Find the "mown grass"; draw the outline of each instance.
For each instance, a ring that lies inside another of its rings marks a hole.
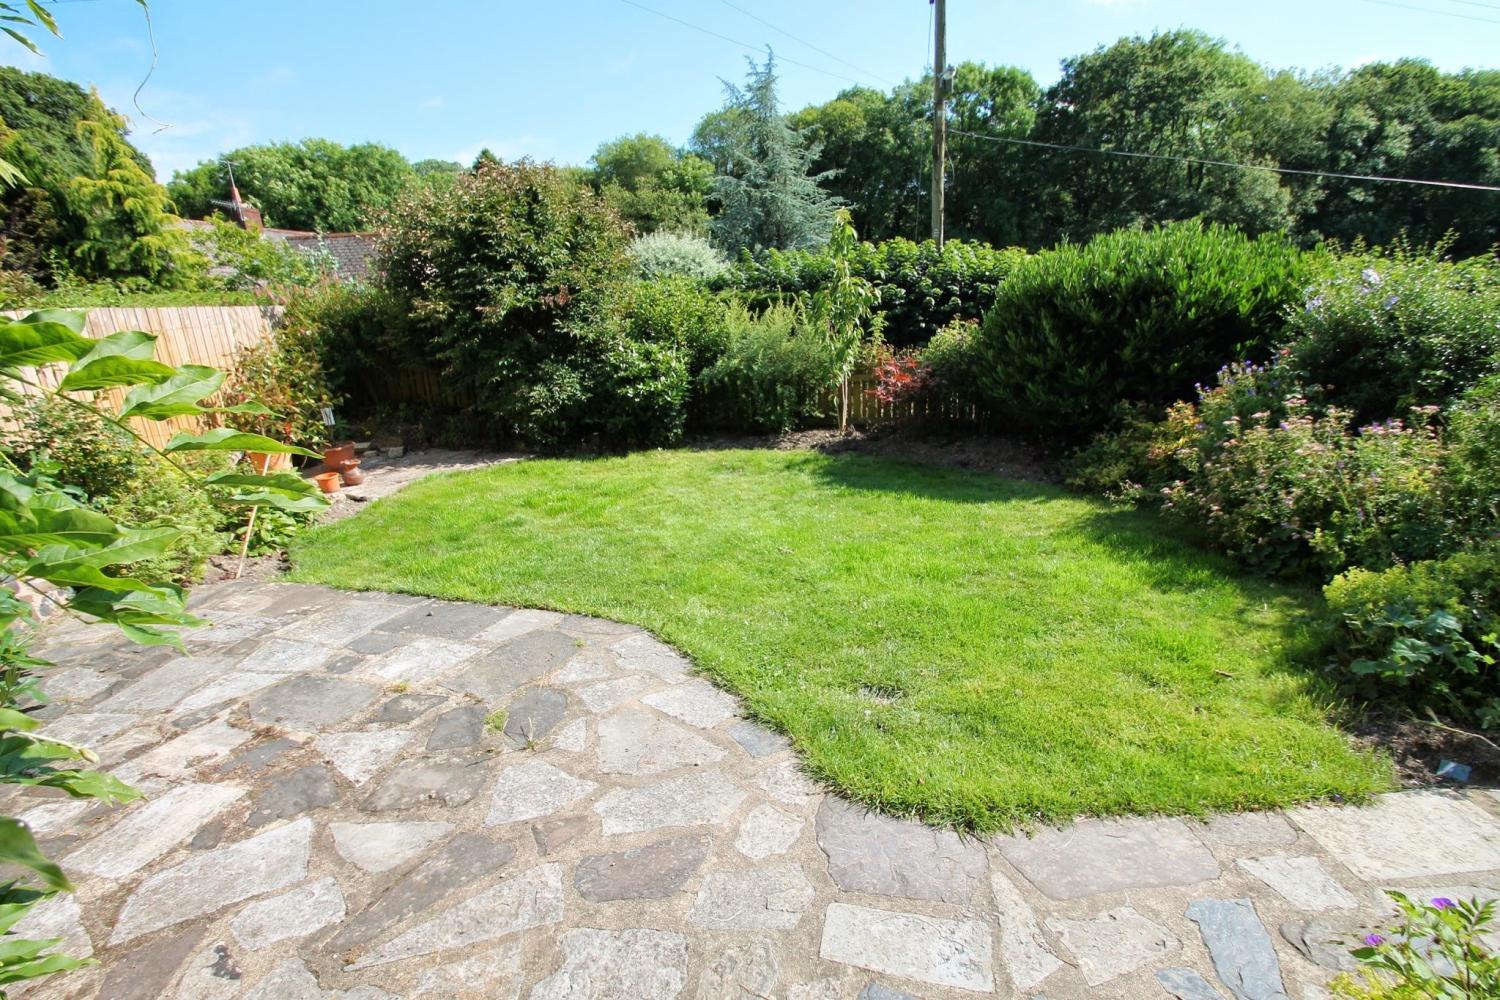
[[[1122,511],[1042,485],[877,458],[762,451],[676,451],[594,460],[536,461],[426,479],[354,518],[309,531],[294,547],[295,577],[352,589],[377,589],[587,613],[644,625],[691,656],[702,669],[742,697],[753,715],[791,736],[814,774],[871,806],[982,831],[1084,814],[1185,813],[1272,806],[1335,796],[1357,798],[1390,785],[1389,763],[1356,750],[1329,724],[1314,681],[1295,664],[1306,648],[1300,621],[1313,597],[1308,592],[1236,576],[1218,559],[1174,536],[1151,514]]]

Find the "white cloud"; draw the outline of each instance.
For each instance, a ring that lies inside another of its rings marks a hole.
[[[419,108],[423,110],[438,110],[444,108],[447,101],[441,96],[434,96],[426,99],[419,104]]]

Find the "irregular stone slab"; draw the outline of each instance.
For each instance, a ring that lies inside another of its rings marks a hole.
[[[336,733],[319,736],[314,743],[317,750],[342,774],[357,786],[362,785],[390,762],[412,738],[412,732],[399,730]]]
[[[136,712],[154,712],[169,709],[190,693],[231,670],[233,661],[223,657],[182,657],[171,660],[147,674],[139,680],[100,703],[98,710],[103,713]]]
[[[739,707],[737,699],[705,681],[693,679],[645,696],[642,702],[698,728],[709,729],[738,714]]]
[[[249,672],[233,672],[221,676],[177,703],[174,712],[187,713],[210,708],[246,697],[283,680],[281,675],[276,674]]]
[[[988,873],[988,858],[982,845],[974,840],[965,841],[952,831],[936,829],[917,822],[893,819],[832,796],[823,799],[816,816],[817,841],[829,859],[829,871],[837,885],[847,891],[967,904]]]
[[[571,815],[544,820],[532,826],[532,833],[540,854],[545,855],[550,854],[585,835],[590,825],[589,817],[582,815]]]
[[[481,652],[480,647],[441,638],[423,637],[395,647],[372,660],[367,669],[369,673],[389,681],[414,682],[434,679],[448,672]]]
[[[1353,908],[1358,905],[1357,899],[1329,876],[1317,859],[1310,857],[1277,856],[1236,860],[1239,866],[1271,887],[1295,907],[1305,910],[1327,910]]]
[[[575,888],[584,898],[596,902],[626,899],[664,899],[676,894],[684,883],[696,874],[707,856],[710,843],[708,837],[684,836],[621,852],[588,856],[579,861],[574,878]]]
[[[828,907],[820,948],[823,959],[932,984],[982,992],[993,992],[992,949],[989,927],[977,921],[943,919],[834,902]]]
[[[1214,816],[1205,824],[1190,827],[1207,843],[1232,852],[1271,846],[1282,846],[1294,843],[1297,837],[1296,831],[1281,813],[1236,813]]]
[[[551,676],[550,681],[557,684],[573,685],[601,679],[610,676],[610,667],[596,651],[586,651],[575,656],[567,662],[561,670]]]
[[[336,822],[329,825],[337,851],[341,857],[367,872],[380,873],[400,867],[452,832],[453,824],[445,822],[390,822],[358,823]]]
[[[575,777],[542,760],[531,760],[510,767],[501,772],[485,822],[489,826],[546,816],[590,794],[598,787],[596,783]]]
[[[354,653],[370,656],[376,656],[390,651],[404,643],[405,637],[386,632],[372,631],[354,638],[345,643],[345,648]]]
[[[1270,937],[1256,914],[1252,901],[1246,898],[1231,900],[1203,899],[1193,901],[1187,908],[1186,916],[1198,925],[1219,977],[1238,1000],[1288,1000],[1282,980],[1280,967]]]
[[[549,734],[566,714],[568,707],[567,694],[559,689],[550,687],[533,687],[524,691],[507,706],[507,717],[503,732],[507,745],[512,749],[521,749],[535,745]]]
[[[801,771],[799,764],[794,760],[788,760],[770,767],[757,778],[757,783],[775,801],[788,805],[799,806],[808,805],[816,801],[821,794],[819,787]]]
[[[477,745],[483,737],[485,713],[483,706],[475,704],[456,707],[438,716],[425,748],[430,751],[465,748]]]
[[[627,708],[597,721],[599,771],[608,774],[649,775],[716,762],[724,756],[723,750],[697,735],[672,724],[647,711]]]
[[[796,842],[805,824],[802,818],[789,815],[768,804],[763,804],[750,812],[742,823],[735,844],[736,850],[748,857],[758,860],[785,853]]]
[[[346,922],[327,947],[327,953],[342,953],[373,939],[414,914],[427,910],[455,890],[469,887],[508,865],[515,857],[515,848],[510,844],[497,842],[480,834],[459,833],[430,858],[403,877],[361,912]]]
[[[222,758],[252,738],[253,733],[234,727],[224,720],[216,720],[188,732],[114,769],[115,776],[130,785],[146,778],[157,777],[180,780],[188,778],[197,767]]]
[[[565,617],[560,627],[569,633],[593,636],[618,637],[628,635],[640,634],[641,630],[638,626],[577,614],[570,614]]]
[[[920,1000],[911,994],[884,985],[876,982],[870,982],[860,991],[857,1000]]]
[[[89,958],[93,953],[92,940],[83,924],[79,905],[74,895],[60,893],[35,904],[12,928],[15,940],[32,940],[58,938],[62,941],[48,952],[64,954],[74,958]]]
[[[1196,971],[1188,968],[1168,968],[1159,971],[1156,975],[1157,980],[1168,993],[1179,1000],[1223,1000],[1221,994],[1216,990]]]
[[[233,1000],[238,997],[244,984],[244,974],[235,961],[227,944],[220,942],[201,950],[187,966],[177,989],[176,1000]]]
[[[1284,922],[1279,929],[1282,937],[1310,961],[1319,966],[1343,972],[1354,972],[1360,968],[1360,963],[1350,955],[1350,950],[1360,946],[1363,937],[1374,928],[1351,919],[1337,922],[1319,918],[1310,920]]]
[[[520,931],[559,922],[564,914],[560,864],[549,863],[517,875],[418,925],[347,966],[347,972],[496,939]]]
[[[393,633],[413,633],[450,640],[467,640],[495,624],[504,612],[499,608],[465,603],[435,601],[414,607],[380,625],[380,630]]]
[[[602,820],[605,836],[664,828],[713,824],[722,826],[747,795],[719,773],[710,772],[669,779],[639,788],[617,788],[602,797],[593,807]]]
[[[336,880],[329,876],[317,881],[271,898],[259,900],[248,905],[229,922],[230,931],[241,945],[252,950],[258,950],[281,940],[305,937],[343,919],[346,909],[344,896]]]
[[[229,904],[296,883],[306,876],[313,822],[305,818],[290,824],[199,855],[146,879],[127,899],[116,922],[109,944],[120,944],[142,934],[214,912]]]
[[[825,977],[816,981],[793,984],[788,989],[786,994],[787,1000],[844,1000],[847,994],[845,982],[837,977]]]
[[[763,1000],[772,996],[780,973],[771,942],[762,936],[718,951],[717,957],[707,965],[700,977],[696,994],[697,1000]]]
[[[538,983],[530,994],[530,1000],[602,1000],[615,997],[645,998],[676,998],[687,983],[688,941],[683,935],[665,931],[642,929],[612,930],[576,929],[562,936],[563,964],[558,970]]]
[[[96,1000],[157,1000],[166,994],[168,986],[179,968],[198,945],[204,933],[204,927],[189,928],[145,946],[132,948],[110,964]]]
[[[139,723],[139,716],[127,713],[80,713],[65,716],[47,723],[40,731],[51,738],[88,746],[95,746],[106,741],[129,726]]]
[[[1016,887],[1000,871],[991,871],[991,887],[998,915],[1000,935],[1000,954],[1014,986],[1024,991],[1035,987],[1063,965],[1044,942],[1039,924],[1032,909]]]
[[[1055,900],[1079,899],[1106,892],[1176,885],[1187,885],[1218,878],[1219,867],[1212,855],[1181,821],[1135,819],[1118,821],[1085,820],[1065,830],[1047,830],[1030,839],[1019,836],[999,839],[997,845],[1006,858],[1046,895]]]
[[[763,758],[790,749],[790,741],[785,737],[749,720],[742,720],[728,729],[730,736],[750,755],[757,758]]]
[[[554,749],[562,750],[575,753],[581,753],[586,750],[588,737],[587,723],[585,719],[578,719],[556,732],[552,739],[551,744]]]
[[[337,803],[340,798],[340,792],[329,771],[321,765],[314,764],[300,768],[263,788],[257,795],[253,809],[246,822],[249,828],[254,829],[276,820],[290,818]]]
[[[489,643],[503,643],[538,630],[554,628],[562,623],[565,616],[557,612],[533,609],[518,609],[507,614],[497,622],[487,627],[476,636],[478,640]]]
[[[26,810],[17,817],[38,837],[47,836],[68,832],[78,825],[83,815],[96,807],[97,803],[92,800],[65,799],[47,802]]]
[[[204,824],[246,793],[246,789],[238,785],[187,784],[173,789],[133,810],[106,832],[67,857],[66,869],[112,879],[125,877],[145,866],[188,839]]]
[[[374,686],[333,676],[302,674],[257,694],[249,703],[250,716],[258,723],[264,725],[276,724],[304,731],[316,731],[338,725],[369,706],[380,697],[380,689]]]
[[[1371,880],[1405,878],[1500,869],[1500,822],[1458,794],[1433,789],[1384,794],[1369,808],[1310,806],[1291,811],[1290,818],[1358,876]]]
[[[305,640],[332,646],[345,646],[350,641],[389,621],[407,609],[395,604],[368,600],[350,600],[339,603],[306,617],[300,617],[280,629],[278,635],[290,638],[299,637]]]
[[[444,687],[467,694],[486,704],[496,704],[523,686],[538,680],[557,669],[578,651],[573,639],[558,632],[537,631],[512,640],[475,659],[465,669],[441,682]]]
[[[80,667],[67,669],[45,674],[41,686],[49,699],[54,702],[81,701],[91,698],[107,690],[119,681],[117,677]]]
[[[578,695],[591,712],[601,714],[614,708],[623,702],[653,687],[653,682],[644,677],[632,676],[620,678],[586,686],[578,689]]]
[[[447,699],[441,696],[405,693],[397,696],[386,702],[381,708],[376,718],[377,722],[385,724],[398,724],[410,722],[438,705],[446,703]]]
[[[244,1000],[326,1000],[326,994],[301,959],[291,958],[277,965],[245,995]]]
[[[417,981],[412,992],[413,996],[437,995],[443,999],[470,996],[494,998],[519,996],[522,983],[521,948],[519,939],[486,948],[481,954],[428,970]]]
[[[240,671],[281,673],[304,672],[320,670],[334,654],[334,650],[317,644],[276,638],[266,640],[248,654],[239,659],[237,667]]]
[[[1168,929],[1148,919],[1132,907],[1124,906],[1106,912],[1090,920],[1048,919],[1047,924],[1073,956],[1089,986],[1097,986],[1153,963],[1178,950],[1182,944]]]
[[[644,633],[636,633],[612,645],[611,649],[621,670],[628,672],[645,672],[674,683],[684,679],[688,673],[688,661],[669,646]]]
[[[744,871],[715,871],[705,877],[687,920],[697,926],[717,930],[789,929],[795,927],[814,898],[814,889],[800,868],[784,862]]]
[[[365,799],[360,808],[372,812],[392,811],[439,803],[452,809],[465,804],[478,793],[485,780],[485,771],[475,764],[458,761],[434,761],[410,760],[400,765],[383,779]]]

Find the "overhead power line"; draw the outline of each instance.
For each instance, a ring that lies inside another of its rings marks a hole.
[[[1405,3],[1394,0],[1364,0],[1364,2],[1425,13],[1483,23],[1500,25],[1500,19],[1491,18]],[[1472,2],[1472,0],[1458,0],[1458,2]],[[1475,6],[1487,6],[1476,2]]]
[[[1481,0],[1449,0],[1449,2],[1462,4],[1468,6],[1500,10],[1500,4],[1484,2]]]
[[[951,134],[1002,143],[1111,156],[1234,168],[1289,175],[1307,176],[1370,182],[1380,182],[1477,191],[1500,192],[1500,186],[1463,182],[1432,180],[1309,170],[1164,154],[1098,148],[988,135],[951,128],[946,130]]]
[[[718,0],[724,5],[796,42],[861,74],[891,86],[896,86],[895,82],[876,74],[842,58],[768,21],[756,14],[727,0]]]

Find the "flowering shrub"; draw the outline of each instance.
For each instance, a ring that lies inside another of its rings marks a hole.
[[[722,275],[730,266],[727,258],[704,237],[692,234],[658,231],[635,238],[628,251],[635,264],[638,276],[648,281],[674,277],[682,277],[700,281],[709,281]]]
[[[1335,994],[1353,1000],[1404,1000],[1409,997],[1437,1000],[1485,1000],[1500,996],[1500,960],[1481,943],[1481,936],[1495,918],[1495,904],[1438,897],[1423,905],[1398,891],[1387,891],[1402,913],[1401,923],[1386,934],[1368,934],[1362,946],[1351,953],[1374,975],[1366,975],[1363,984],[1345,975],[1333,984]]]

